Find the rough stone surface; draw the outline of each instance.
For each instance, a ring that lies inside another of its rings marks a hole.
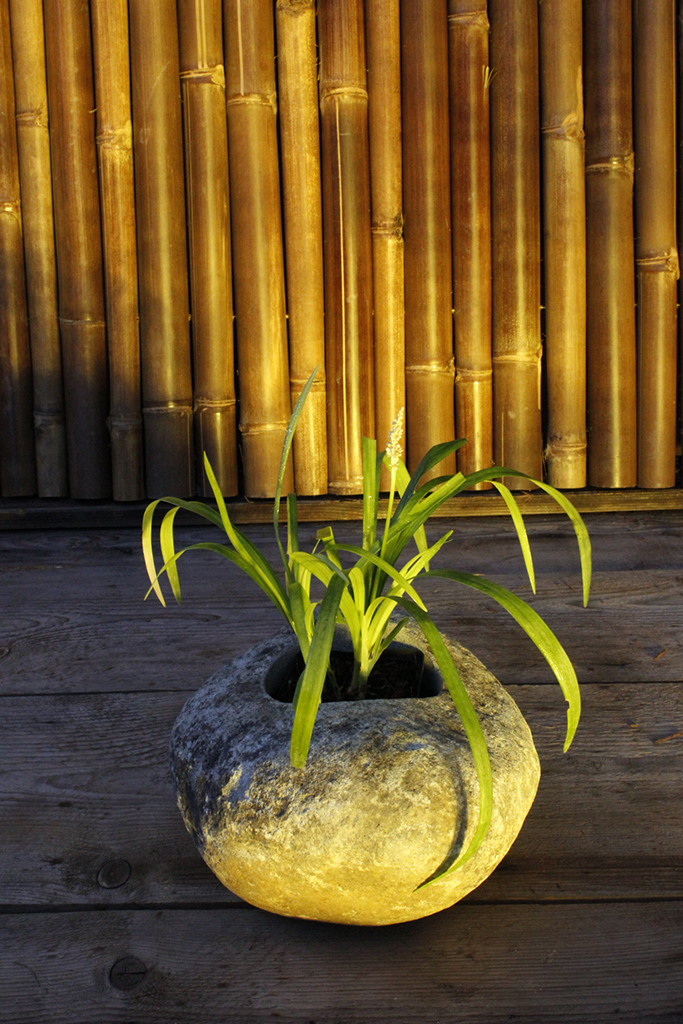
[[[489,750],[493,775],[494,817],[487,837],[476,856],[447,878],[415,891],[443,863],[452,863],[473,834],[478,806],[478,781],[466,736],[448,691],[426,698],[327,703],[320,705],[305,769],[293,769],[288,758],[293,707],[271,698],[265,690],[266,676],[298,651],[295,636],[287,631],[267,640],[228,664],[188,701],[175,724],[171,741],[171,765],[184,821],[204,859],[223,884],[250,903],[280,914],[349,924],[378,925],[417,919],[450,906],[479,885],[493,870],[514,842],[535,795],[541,770],[529,729],[514,701],[471,652],[444,637],[479,716]],[[428,662],[433,663],[421,632],[407,624],[400,638],[423,651]]]

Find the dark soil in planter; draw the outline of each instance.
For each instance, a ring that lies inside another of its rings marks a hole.
[[[381,656],[368,678],[365,693],[361,695],[357,689],[352,686],[354,659],[352,651],[333,650],[330,659],[331,670],[327,675],[322,694],[321,702],[350,701],[362,699],[397,699],[436,696],[442,691],[442,681],[438,672],[426,663],[421,651],[403,644],[396,644],[389,647]],[[268,681],[267,689],[270,696],[284,703],[292,702],[298,680],[304,669],[303,657],[298,653],[275,678]]]

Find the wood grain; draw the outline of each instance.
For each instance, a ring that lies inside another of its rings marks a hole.
[[[176,809],[167,763],[167,746],[173,722],[189,694],[164,692],[2,697],[3,724],[0,728],[0,811],[4,825],[0,838],[0,874],[3,880],[0,905],[13,907],[223,904],[241,902],[220,884],[201,861]],[[468,897],[468,902],[591,899],[683,898],[683,812],[677,799],[683,743],[683,684],[585,685],[583,716],[571,750],[563,755],[564,703],[555,685],[509,688],[527,718],[541,758],[542,776],[538,796],[521,834],[498,871]],[[102,888],[97,873],[111,859],[124,859],[131,867],[130,879],[117,888]]]
[[[419,1020],[428,1024],[450,1021],[484,1024],[521,1018],[527,1024],[602,1024],[610,1021],[675,1023],[683,1011],[683,940],[677,903],[614,905],[480,907],[461,905],[422,921],[381,929],[360,929],[279,918],[252,909],[172,910],[12,915],[1,919],[4,955],[0,968],[5,996],[0,1019],[8,1024],[44,1024],[68,1020],[70,1024],[111,1024],[133,1018],[152,1024],[228,1021],[243,1024],[275,1019],[300,1024],[339,1024],[352,1021],[402,1022]],[[128,955],[140,960],[135,986],[125,993],[110,985],[112,966]]]

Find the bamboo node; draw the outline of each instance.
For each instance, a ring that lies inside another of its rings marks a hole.
[[[315,9],[316,0],[277,0],[276,6],[276,10],[285,14],[296,16],[302,15]]]
[[[132,149],[132,124],[129,119],[124,125],[119,128],[104,132],[96,136],[96,142],[101,149],[110,149],[127,151]]]
[[[434,363],[427,363],[406,365],[405,370],[406,377],[415,375],[445,376],[453,379],[455,372],[454,362],[453,359],[449,359],[446,365]]]
[[[614,156],[603,160],[599,160],[592,163],[587,163],[585,169],[586,173],[609,173],[613,172],[618,173],[627,173],[632,182],[634,177],[634,154],[632,151],[630,154],[622,156]]]
[[[457,367],[455,381],[456,385],[481,382],[489,382],[492,378],[492,369],[469,369]]]
[[[195,396],[194,407],[195,412],[200,412],[204,410],[219,409],[229,409],[237,405],[236,398],[218,399],[212,399]]]
[[[139,430],[142,425],[142,416],[138,414],[129,415],[125,414],[112,414],[107,419],[107,426],[110,432],[126,432],[130,430]]]
[[[87,317],[76,319],[67,318],[62,316],[58,316],[58,321],[60,325],[69,326],[83,326],[99,328],[105,327],[106,325],[104,320],[97,320]]]
[[[470,26],[477,27],[488,30],[489,28],[489,19],[486,11],[476,11],[474,12],[448,13],[448,20],[449,24],[454,23]]]
[[[680,275],[678,254],[676,250],[671,251],[648,257],[636,258],[636,265],[638,269],[647,272],[658,272],[671,273],[677,280]]]
[[[166,415],[170,414],[191,417],[193,412],[192,405],[186,402],[180,401],[171,401],[161,404],[144,406],[143,412],[144,418],[148,415]]]
[[[541,130],[542,135],[551,136],[562,139],[584,141],[585,135],[580,114],[576,112],[572,112],[559,124],[542,126]]]
[[[15,217],[19,217],[21,208],[20,200],[0,200],[0,208],[2,212],[10,214]]]
[[[48,128],[48,118],[46,106],[42,106],[37,108],[16,113],[16,122],[18,126]]]
[[[367,90],[357,86],[342,86],[338,87],[327,87],[321,90],[320,99],[321,104],[326,100],[333,99],[336,97],[342,97],[352,99],[358,99],[364,101],[368,101],[368,94]]]
[[[247,93],[242,94],[238,93],[231,96],[226,99],[226,107],[241,105],[254,105],[267,106],[271,107],[273,113],[277,114],[277,94]]]
[[[252,436],[260,434],[284,433],[287,427],[287,421],[284,420],[275,422],[251,424],[240,421],[239,428],[241,434]]]
[[[499,353],[492,356],[493,366],[504,363],[521,363],[540,364],[542,353],[542,348],[540,347],[535,350],[531,351]]]
[[[371,228],[372,238],[395,238],[400,241],[403,240],[403,218],[401,214],[389,221],[377,222],[373,222]]]
[[[181,81],[185,82],[190,80],[198,84],[214,84],[225,90],[225,77],[224,66],[219,64],[212,67],[205,67],[189,69],[181,71],[180,76]]]
[[[64,416],[63,412],[50,413],[46,412],[44,413],[34,413],[33,419],[35,430],[38,431],[55,427],[64,427]]]
[[[587,443],[585,439],[579,439],[575,440],[558,436],[554,436],[548,439],[548,443],[544,452],[544,457],[547,461],[567,455],[584,453],[587,449]]]
[[[296,395],[297,398],[307,381],[309,377],[302,377],[290,376],[290,388],[292,395]],[[310,392],[322,392],[326,391],[326,380],[324,374],[321,376],[319,371],[311,386]]]

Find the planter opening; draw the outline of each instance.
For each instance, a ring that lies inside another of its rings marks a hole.
[[[409,645],[395,642],[382,654],[370,675],[362,699],[398,699],[432,697],[442,692],[443,686],[442,678],[435,666],[425,659],[423,652]],[[360,694],[351,686],[353,674],[354,658],[352,649],[336,645],[331,654],[331,670],[327,675],[321,698],[322,703],[338,701],[352,701],[361,699]],[[287,655],[275,662],[270,669],[265,680],[265,689],[270,696],[283,703],[291,703],[299,677],[305,666],[301,653]]]

